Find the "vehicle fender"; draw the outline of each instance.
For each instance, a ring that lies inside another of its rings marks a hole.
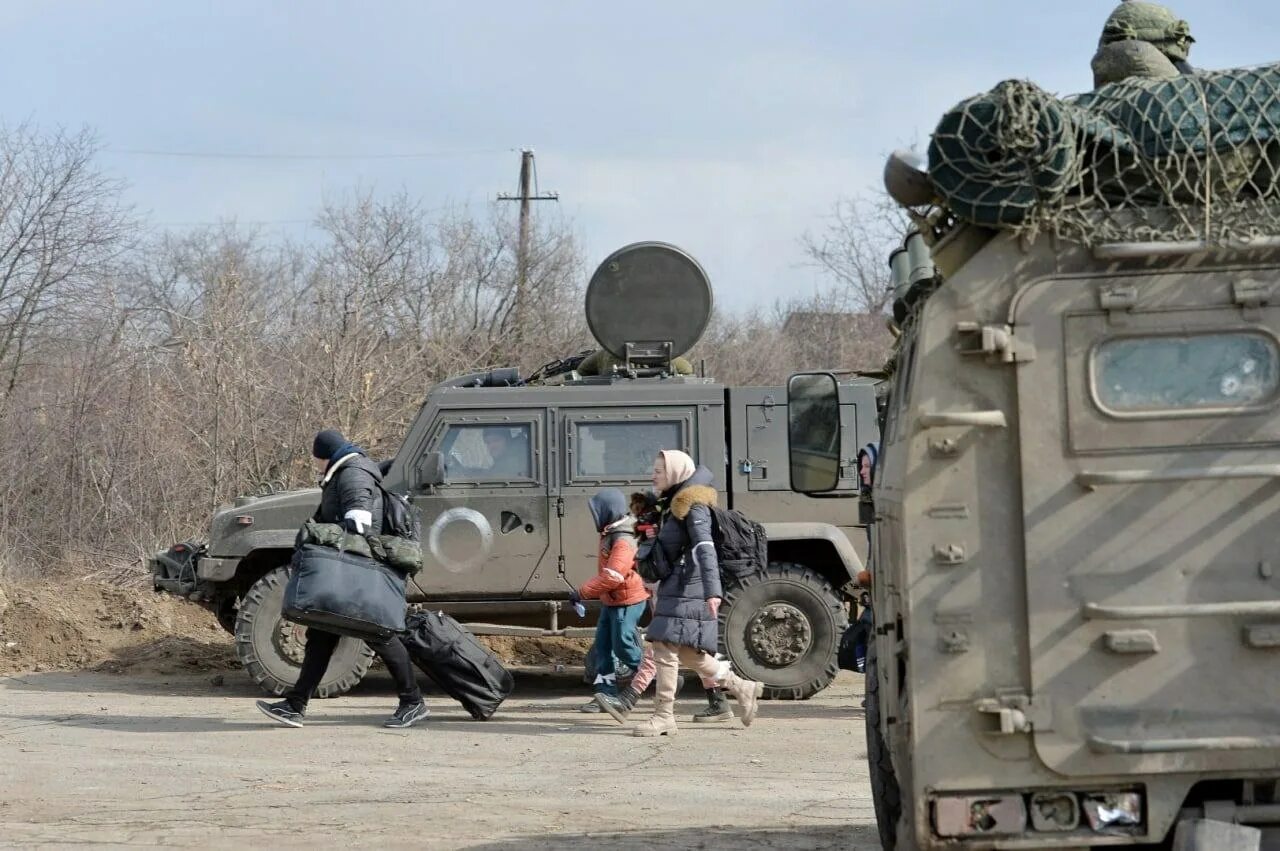
[[[813,522],[775,522],[777,523],[762,523],[770,543],[794,541],[820,541],[829,543],[837,554],[849,579],[854,579],[863,568],[863,563],[849,538],[840,528],[830,524]]]
[[[211,554],[216,558],[242,558],[257,550],[270,549],[294,549],[297,535],[297,528],[286,528],[241,532],[229,537],[220,547],[216,541],[210,541],[210,550],[217,546],[219,551]]]

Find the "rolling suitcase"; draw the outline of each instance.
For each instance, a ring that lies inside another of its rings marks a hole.
[[[513,677],[500,660],[454,619],[441,612],[419,612],[408,617],[403,640],[413,661],[447,694],[455,699],[477,720],[488,720],[514,688]]]

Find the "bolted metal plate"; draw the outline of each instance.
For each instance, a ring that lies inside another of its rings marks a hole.
[[[672,358],[685,354],[696,344],[709,323],[713,304],[712,290],[707,274],[693,257],[675,246],[658,242],[644,242],[628,245],[614,252],[598,267],[588,283],[586,294],[586,314],[589,328],[597,342],[615,357],[626,358],[626,343],[672,342]]]

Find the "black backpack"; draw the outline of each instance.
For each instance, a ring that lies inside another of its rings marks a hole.
[[[765,575],[768,561],[767,536],[761,524],[752,520],[740,511],[711,506],[712,536],[722,577],[727,579],[738,580],[751,576],[761,577]]]
[[[377,484],[383,496],[383,509],[382,534],[414,541],[419,541],[421,525],[418,512],[404,496],[390,492],[379,480]]]

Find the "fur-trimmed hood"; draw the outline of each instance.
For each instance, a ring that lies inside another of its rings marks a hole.
[[[706,467],[700,466],[693,476],[677,490],[671,498],[671,514],[678,520],[685,520],[693,506],[699,504],[710,506],[715,506],[718,502],[718,493],[711,483],[714,479],[712,473]]]

